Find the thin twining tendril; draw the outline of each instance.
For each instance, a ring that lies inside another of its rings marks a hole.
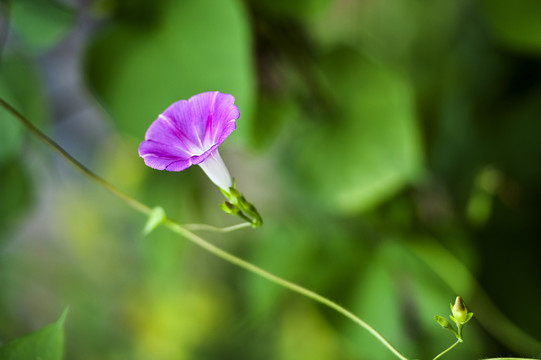
[[[170,219],[166,219],[163,223],[164,226],[204,249],[221,258],[248,271],[280,286],[288,289],[313,300],[334,310],[361,326],[379,341],[398,358],[402,360],[409,360],[394,347],[378,332],[372,327],[361,319],[343,307],[332,301],[314,292],[262,269],[253,264],[227,252],[205,240],[189,230],[187,226],[183,226],[176,222]],[[0,98],[0,104],[10,113],[43,142],[50,147],[69,163],[86,176],[105,188],[136,210],[148,216],[152,213],[152,208],[131,197],[91,171],[68,153],[55,142],[37,128],[9,104]],[[207,230],[225,232],[233,230],[225,230],[208,225],[198,224],[189,225],[192,230]],[[235,230],[242,227],[243,223],[232,227]]]

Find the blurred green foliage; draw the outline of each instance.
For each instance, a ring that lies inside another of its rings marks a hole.
[[[412,92],[411,85],[390,70],[362,56],[355,51],[338,49],[320,59],[321,69],[328,83],[330,95],[335,102],[333,109],[320,118],[311,117],[311,121],[319,121],[321,125],[300,134],[304,141],[296,143],[290,153],[296,162],[295,167],[299,169],[302,182],[314,196],[320,196],[332,207],[341,212],[354,213],[372,206],[394,193],[415,178],[421,168],[419,141],[415,124]]]
[[[539,13],[541,13],[541,5],[539,1],[531,0],[521,0],[511,3],[504,0],[483,0],[481,2],[491,29],[500,41],[505,45],[513,49],[526,52],[541,53],[541,24],[539,21]]]
[[[260,0],[145,1],[105,0],[64,4],[26,0],[1,2],[3,34],[0,69],[0,95],[69,150],[82,151],[90,161],[86,165],[123,190],[182,223],[229,225],[232,220],[220,212],[221,194],[196,167],[180,173],[159,172],[145,167],[136,150],[149,124],[172,102],[211,89],[234,94],[241,113],[237,129],[219,149],[240,189],[255,204],[265,220],[264,227],[225,234],[203,233],[205,238],[255,264],[331,298],[364,318],[410,358],[429,359],[451,344],[449,338],[432,319],[435,314],[448,312],[448,303],[460,294],[475,316],[464,333],[466,341],[446,358],[471,359],[504,354],[535,357],[541,355],[541,299],[539,250],[541,202],[541,144],[541,38],[539,1],[341,0],[266,1]],[[0,110],[0,342],[6,342],[41,327],[69,303],[66,333],[66,359],[314,359],[318,360],[389,359],[393,356],[366,332],[339,315],[209,255],[160,227],[143,237],[144,219],[99,187],[56,162],[47,148],[36,144],[4,110]],[[77,59],[76,75],[56,71],[55,64],[69,55]],[[99,113],[65,131],[67,123],[99,103]],[[64,75],[72,88],[57,89]],[[104,123],[105,130],[96,136],[95,125]]]
[[[57,43],[63,38],[73,25],[74,21],[74,13],[64,6],[59,2],[52,0],[19,0],[15,1],[6,1],[9,5],[9,18],[14,32],[16,32],[22,46],[31,51],[43,51],[49,49]]]
[[[237,105],[243,108],[243,126],[238,128],[240,133],[249,134],[254,95],[253,63],[249,46],[251,39],[245,10],[238,1],[205,0],[201,1],[162,1],[155,5],[154,19],[149,23],[144,19],[123,18],[103,30],[89,50],[87,64],[89,83],[103,100],[120,131],[139,137],[148,128],[148,118],[156,118],[159,113],[176,100],[188,98],[194,94],[213,89],[235,95]],[[138,5],[146,8],[149,4],[145,2]]]
[[[35,66],[27,59],[19,55],[14,55],[8,54],[2,60],[2,65],[0,68],[0,96],[14,106],[21,109],[21,113],[25,116],[34,120],[36,124],[43,124],[47,112],[44,97],[36,71]],[[21,150],[24,134],[23,126],[13,121],[10,115],[3,111],[0,115],[0,163],[4,162],[11,158],[19,156]]]

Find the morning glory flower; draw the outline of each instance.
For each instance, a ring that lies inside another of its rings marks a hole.
[[[167,108],[150,126],[145,135],[145,140],[139,145],[139,155],[143,158],[146,165],[154,169],[172,171],[182,171],[193,165],[199,165],[214,184],[228,193],[233,184],[233,180],[218,151],[219,146],[236,128],[235,120],[239,118],[240,114],[232,95],[222,93],[216,91],[197,94],[186,100],[177,101]]]
[[[154,169],[172,171],[182,171],[193,165],[199,165],[214,184],[220,188],[227,201],[220,206],[224,212],[237,216],[247,221],[254,227],[262,226],[262,219],[255,207],[249,202],[237,190],[234,182],[218,151],[218,147],[236,128],[235,120],[239,118],[240,114],[232,95],[222,93],[215,91],[194,95],[190,99],[177,101],[167,108],[150,126],[145,135],[145,139],[139,146],[139,155],[143,158],[146,165]]]

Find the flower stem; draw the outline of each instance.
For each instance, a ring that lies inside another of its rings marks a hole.
[[[244,228],[251,227],[251,223],[247,222],[243,223],[242,223],[226,227],[216,227],[211,225],[205,224],[186,224],[182,226],[185,228],[191,231],[208,231],[212,232],[225,233],[230,232]]]
[[[318,302],[340,313],[356,323],[368,331],[400,359],[405,360],[409,360],[396,349],[377,331],[361,319],[352,313],[336,303],[312,291],[277,276],[258,267],[219,248],[208,242],[171,220],[166,220],[164,224],[168,228],[196,244],[217,256],[227,261],[283,287],[287,288],[295,292]]]
[[[240,267],[274,283],[320,303],[334,310],[348,318],[365,329],[386,347],[398,358],[402,360],[409,360],[395,348],[377,331],[361,319],[343,307],[332,301],[310,290],[277,276],[254,265],[219,248],[198,236],[185,227],[170,219],[166,219],[163,223],[166,227],[197,245],[222,259]],[[2,99],[0,97],[0,105],[2,106],[42,141],[62,156],[65,160],[76,168],[85,175],[107,189],[134,209],[148,216],[152,213],[152,208],[134,199],[100,177],[87,168],[69,154],[55,142],[33,125],[16,110]],[[228,228],[224,231],[231,231],[237,228],[243,227],[244,223]],[[209,226],[205,229],[220,229]],[[194,223],[191,228],[197,227]]]
[[[133,208],[146,215],[150,215],[152,211],[151,208],[131,197],[91,171],[68,153],[54,141],[38,129],[21,114],[1,98],[0,99],[0,104],[10,113],[16,118],[29,130],[43,142],[50,147],[69,163],[72,165],[83,174],[107,189],[125,202]]]
[[[448,352],[460,343],[463,341],[460,339],[458,339],[455,343],[445,350],[436,356],[433,360],[437,360],[438,359]]]

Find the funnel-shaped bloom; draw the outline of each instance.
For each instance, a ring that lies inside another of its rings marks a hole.
[[[145,135],[145,140],[139,145],[139,155],[143,158],[146,165],[158,170],[181,171],[192,165],[199,165],[216,185],[227,191],[233,186],[232,179],[218,152],[218,147],[236,127],[235,121],[240,115],[233,96],[215,91],[216,92],[206,92],[192,96],[189,100],[181,100],[174,103],[165,110],[150,126]]]

